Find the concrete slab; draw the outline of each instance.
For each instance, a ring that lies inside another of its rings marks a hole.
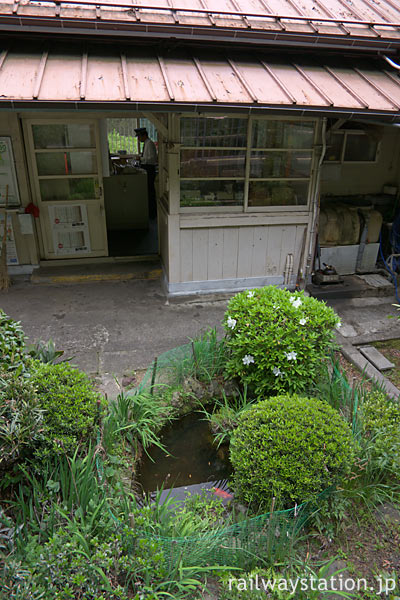
[[[72,362],[93,376],[116,376],[121,378],[135,370],[146,368],[157,355],[187,342],[209,327],[220,326],[226,307],[227,301],[185,303],[172,305],[167,302],[159,280],[130,280],[126,281],[102,281],[94,283],[59,285],[35,285],[21,281],[15,283],[8,292],[0,294],[0,307],[13,318],[21,321],[29,342],[53,339],[57,348],[65,350],[65,356],[73,356]]]
[[[384,356],[379,350],[372,346],[364,346],[359,348],[360,352],[379,370],[382,371],[394,368],[395,365]]]

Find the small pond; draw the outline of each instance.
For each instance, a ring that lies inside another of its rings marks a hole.
[[[229,478],[232,472],[227,445],[216,448],[208,423],[201,414],[193,413],[173,422],[162,431],[161,441],[171,456],[166,455],[163,451],[156,447],[152,448],[149,453],[153,461],[144,453],[140,468],[138,482],[142,487],[144,492],[151,492],[164,485],[164,489],[221,480]]]

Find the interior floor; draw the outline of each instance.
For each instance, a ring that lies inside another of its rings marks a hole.
[[[109,256],[132,256],[143,255],[158,254],[158,238],[157,219],[149,220],[149,228],[147,229],[108,230],[107,234],[108,238],[108,242]]]

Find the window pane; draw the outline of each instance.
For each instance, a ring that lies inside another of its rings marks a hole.
[[[328,162],[330,161],[337,162],[341,160],[342,150],[344,139],[344,134],[337,133],[333,133],[327,136],[327,146],[324,160]]]
[[[250,168],[250,177],[269,178],[275,177],[279,178],[294,177],[308,177],[310,173],[312,154],[301,152],[272,152],[256,151],[251,153]]]
[[[263,181],[257,182],[251,181],[249,184],[249,195],[248,202],[249,206],[286,206],[307,205],[308,188],[309,182],[297,182],[291,181],[279,182]]]
[[[202,177],[206,178],[223,177],[244,177],[245,173],[245,151],[226,150],[228,151],[203,149],[201,150],[185,150],[181,151],[181,177]]]
[[[260,120],[253,121],[252,138],[252,147],[265,148],[287,148],[310,149],[313,147],[314,133],[314,122],[308,122],[289,121],[269,120]]]
[[[90,148],[95,147],[95,142],[94,125],[83,123],[71,123],[67,124],[47,124],[33,125],[32,129],[35,149],[58,148]]]
[[[96,179],[90,178],[70,178],[68,179],[58,179],[40,180],[39,182],[42,201],[54,201],[77,200],[94,199],[100,196]]]
[[[247,135],[247,119],[239,118],[220,117],[216,118],[209,117],[205,118],[189,117],[191,118],[181,118],[180,122],[181,126],[181,142],[183,146],[205,147],[209,146],[214,147],[245,147]]]
[[[346,145],[344,159],[346,161],[367,161],[371,162],[375,161],[378,143],[367,135],[363,134],[347,134]]]
[[[95,152],[43,152],[36,155],[37,166],[39,175],[60,175],[83,174],[93,174],[97,172],[97,164]]]
[[[233,206],[242,205],[244,197],[244,181],[206,181],[198,180],[196,181],[181,181],[181,207],[194,206]]]

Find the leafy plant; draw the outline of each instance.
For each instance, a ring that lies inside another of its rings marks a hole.
[[[38,360],[44,363],[49,364],[47,363],[55,364],[58,360],[65,352],[61,350],[56,350],[53,340],[50,340],[46,343],[40,340],[35,344],[30,345],[27,349],[30,357],[34,359]],[[68,361],[69,359],[65,359]]]
[[[14,371],[0,372],[0,472],[10,470],[15,463],[32,454],[36,444],[41,440],[43,421],[43,413],[35,387],[29,378],[20,376]]]
[[[169,383],[173,385],[182,384],[186,378],[192,378],[202,382],[208,383],[214,378],[222,375],[225,366],[226,354],[225,340],[219,340],[216,328],[212,328],[200,334],[195,338],[191,340],[190,344],[182,348],[183,352],[168,356],[167,362],[163,364],[159,360],[157,367],[161,372],[164,371]]]
[[[25,357],[24,353],[25,347],[25,337],[20,323],[7,316],[4,311],[0,309],[0,370],[23,370],[25,363]]]
[[[354,458],[354,443],[350,428],[341,416],[328,404],[313,398],[303,398],[292,394],[292,396],[278,396],[255,404],[241,416],[238,427],[233,434],[231,442],[231,459],[234,470],[235,493],[246,503],[268,509],[273,496],[279,504],[284,507],[312,499],[328,487],[339,484],[350,471]]]
[[[241,415],[252,406],[256,399],[249,397],[246,384],[242,393],[240,390],[235,394],[229,397],[223,391],[222,398],[216,398],[211,412],[207,406],[203,406],[202,411],[209,422],[218,448],[222,444],[229,442],[234,431],[238,424]]]
[[[85,374],[67,363],[55,364],[45,364],[38,361],[32,361],[31,368],[31,380],[37,391],[41,407],[44,411],[43,422],[43,430],[41,442],[41,448],[36,451],[36,456],[41,458],[61,454],[73,454],[78,446],[86,446],[94,439],[102,405],[101,396],[95,391],[91,382]]]
[[[103,425],[103,444],[110,453],[114,452],[116,445],[122,442],[123,449],[130,448],[134,453],[134,459],[139,458],[142,449],[146,452],[152,444],[164,449],[157,434],[163,425],[171,419],[170,410],[162,404],[157,396],[153,396],[150,392],[143,390],[130,395],[120,394],[115,401],[110,403],[109,414]]]
[[[339,324],[339,318],[333,310],[317,299],[305,296],[303,292],[291,292],[271,286],[256,290],[241,292],[229,301],[224,321],[228,354],[226,369],[228,376],[239,379],[243,383],[247,383],[256,395],[278,391],[286,391],[295,392],[304,390],[319,374],[329,351],[333,346],[333,328]]]

